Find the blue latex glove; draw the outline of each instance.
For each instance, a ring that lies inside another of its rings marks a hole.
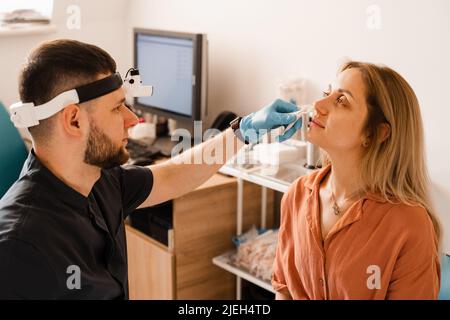
[[[262,137],[266,133],[272,129],[282,126],[286,126],[295,121],[296,117],[292,112],[298,111],[297,106],[293,104],[277,98],[271,105],[267,106],[260,110],[243,117],[240,123],[240,130],[245,139],[251,143],[257,143]],[[302,125],[302,121],[300,117],[296,122],[293,127],[281,135],[277,137],[277,141],[281,142],[290,138]]]

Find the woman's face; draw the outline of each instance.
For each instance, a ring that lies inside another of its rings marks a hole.
[[[364,84],[360,71],[356,69],[348,69],[339,74],[335,82],[325,90],[323,99],[316,101],[314,105],[317,112],[307,131],[306,138],[312,143],[319,146],[329,153],[335,151],[362,151],[362,144],[365,140],[365,136],[362,131],[367,115],[367,109]]]

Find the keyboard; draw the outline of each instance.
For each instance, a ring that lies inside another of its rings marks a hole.
[[[151,142],[129,138],[128,140],[128,144],[126,145],[126,149],[128,150],[131,159],[144,158],[154,158],[161,155],[161,152],[159,148],[152,145]]]
[[[174,147],[180,142],[176,141],[172,141],[170,137],[168,136],[164,136],[162,137],[158,137],[154,142],[153,146],[159,149],[162,155],[166,157],[171,157],[171,154]]]

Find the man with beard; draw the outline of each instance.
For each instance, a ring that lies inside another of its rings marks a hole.
[[[164,163],[147,167],[122,166],[129,158],[126,148],[128,129],[138,122],[136,115],[125,105],[125,92],[114,61],[108,53],[95,46],[71,40],[55,40],[41,45],[31,53],[21,73],[19,86],[21,100],[39,107],[66,92],[74,89],[86,93],[79,103],[63,104],[57,112],[28,127],[33,141],[33,147],[18,179],[0,201],[0,299],[128,299],[128,280],[124,220],[134,209],[151,206],[186,194],[208,180],[224,163],[192,165],[180,160],[201,158],[205,150],[216,149],[223,153],[225,161],[249,140],[253,142],[260,136],[244,139],[246,130],[269,129],[294,122],[295,116],[287,113],[297,111],[295,106],[279,100],[267,107],[232,123],[232,127],[211,139]],[[236,146],[226,155],[226,142],[231,139]],[[300,127],[299,123],[282,138],[287,139]],[[13,120],[20,121],[16,116]]]

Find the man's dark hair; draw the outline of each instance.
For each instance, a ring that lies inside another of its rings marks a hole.
[[[116,72],[116,64],[113,58],[105,51],[97,46],[73,40],[62,39],[43,43],[31,53],[21,73],[19,83],[20,98],[22,102],[32,102],[36,105],[40,105],[49,101],[62,92],[66,91],[85,84],[95,81],[100,74],[110,74]],[[40,120],[40,124],[29,128],[30,133],[35,141],[43,141],[48,140],[51,130],[51,122],[54,116],[44,120]]]

